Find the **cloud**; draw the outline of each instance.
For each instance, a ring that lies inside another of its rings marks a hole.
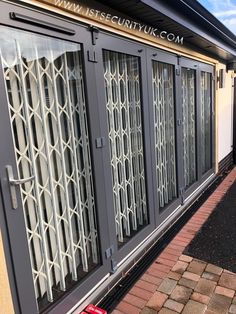
[[[236,17],[236,9],[234,10],[225,11],[221,12],[212,12],[214,16],[215,15],[217,18],[222,17],[231,16],[235,15]]]
[[[236,0],[224,0],[222,1],[218,0],[198,0],[216,17],[228,28],[235,34],[236,34]]]
[[[232,26],[236,26],[236,17],[234,18],[228,19],[224,19],[223,22],[227,25]]]

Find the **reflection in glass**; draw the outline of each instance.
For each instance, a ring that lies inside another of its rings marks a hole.
[[[196,180],[196,129],[195,131],[196,125],[196,113],[195,106],[196,108],[195,92],[195,71],[191,69],[187,68],[182,68],[181,74],[182,88],[182,100],[183,122],[183,146],[184,152],[183,150],[184,162],[184,187],[186,188],[193,184]]]
[[[206,172],[211,169],[212,165],[212,156],[211,149],[212,145],[211,140],[211,74],[206,72],[201,72],[201,152],[202,172],[203,175]]]
[[[27,183],[21,186],[21,192],[36,296],[40,308],[55,300],[61,293],[69,288],[87,274],[99,263],[98,248],[98,239],[95,212],[95,206],[85,101],[81,52],[80,45],[66,42],[7,28],[1,27],[0,37],[1,61],[3,65],[10,117],[12,128],[18,174],[20,178],[29,177],[33,172],[36,181]]]
[[[148,223],[148,219],[146,199],[144,161],[142,130],[140,87],[139,61],[137,57],[109,51],[104,51],[103,55],[104,67],[104,74],[106,98],[107,117],[109,130],[110,148],[111,165],[113,184],[113,199],[115,211],[116,232],[118,241],[120,245],[124,243],[131,237],[141,228]]]
[[[158,195],[159,205],[161,209],[171,202],[177,195],[176,168],[175,132],[175,114],[174,93],[173,70],[173,66],[165,63],[153,61],[152,64],[153,96],[154,115],[155,137],[156,174],[157,174]]]

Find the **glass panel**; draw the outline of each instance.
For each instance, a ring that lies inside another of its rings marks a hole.
[[[124,243],[130,238],[139,230],[148,223],[145,182],[144,160],[142,132],[141,102],[140,95],[140,84],[139,61],[137,57],[109,51],[104,51],[103,55],[104,63],[104,73],[106,97],[106,103],[108,124],[109,130],[111,163],[113,185],[113,197],[115,213],[116,231],[118,241],[120,245]]]
[[[187,68],[182,68],[181,74],[182,88],[182,99],[183,121],[183,144],[184,152],[183,150],[184,160],[184,184],[186,188],[193,184],[196,180],[196,119],[196,112],[195,85],[196,87],[195,80],[195,70]]]
[[[211,133],[211,74],[206,72],[201,72],[201,154],[202,170],[202,174],[203,174],[212,168],[212,153],[211,149],[212,145],[211,138],[212,140]]]
[[[89,142],[85,102],[81,50],[80,45],[1,27],[0,38],[1,59],[3,66],[11,122],[19,178],[29,177],[32,172],[35,176],[35,182],[30,182],[20,186],[23,206],[36,295],[40,308],[55,300],[61,293],[69,288],[87,274],[99,263],[98,240]]]
[[[175,131],[175,114],[174,91],[173,66],[171,65],[159,62],[153,61],[152,66],[153,94],[155,137],[155,146],[156,168],[158,191],[159,205],[161,209],[168,205],[171,201],[177,197],[176,167]]]

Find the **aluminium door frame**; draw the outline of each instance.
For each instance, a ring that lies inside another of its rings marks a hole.
[[[99,183],[103,178],[103,164],[102,154],[100,150],[96,148],[95,142],[100,133],[100,127],[98,119],[98,108],[96,105],[96,95],[94,98],[95,83],[92,79],[94,76],[94,63],[89,62],[86,58],[86,52],[92,50],[91,35],[86,26],[81,25],[47,14],[43,13],[38,10],[33,10],[21,5],[0,2],[0,13],[1,21],[0,25],[26,31],[44,36],[55,38],[81,44],[81,48],[83,59],[84,80],[85,86],[86,104],[89,133],[91,157],[95,195],[96,213],[99,237],[99,246],[100,264],[89,275],[79,282],[77,287],[75,287],[64,296],[53,304],[50,308],[45,311],[48,313],[59,313],[61,308],[65,312],[70,310],[87,293],[101,280],[109,273],[110,266],[103,253],[110,243],[109,233],[107,230],[107,225],[105,201],[103,196],[105,192],[104,186]],[[8,271],[10,275],[10,284],[13,295],[14,309],[16,314],[21,313],[30,313],[34,314],[38,313],[37,308],[37,302],[35,297],[33,279],[29,254],[28,244],[21,200],[20,188],[17,188],[17,199],[20,207],[15,210],[12,209],[9,191],[9,187],[6,176],[6,165],[12,164],[15,178],[17,173],[14,149],[11,126],[7,102],[7,95],[5,87],[5,80],[3,74],[3,69],[1,64],[0,76],[1,104],[2,102],[1,115],[3,121],[0,125],[0,136],[1,152],[0,165],[1,193],[3,200],[0,204],[1,216],[5,218],[1,223],[1,228],[3,232],[4,245],[7,250],[6,257],[9,262],[8,267]],[[37,24],[31,24],[16,20],[10,19],[10,12],[24,15],[42,22],[42,27],[37,21]],[[75,31],[75,35],[67,35],[64,33],[56,30],[59,23],[61,28],[70,29]],[[44,27],[45,22],[55,26],[55,30]],[[7,142],[8,149],[4,149]],[[89,86],[89,92],[86,90]],[[14,282],[11,281],[14,276]]]
[[[98,40],[97,40],[95,48],[97,56],[97,71],[95,71],[96,75],[97,88],[98,92],[99,111],[101,124],[101,132],[106,144],[103,148],[104,165],[106,165],[105,174],[106,197],[109,219],[109,225],[112,241],[111,243],[114,249],[113,258],[118,267],[142,241],[146,239],[155,228],[155,224],[153,198],[153,185],[151,177],[152,175],[150,166],[151,160],[150,155],[149,117],[149,112],[147,86],[146,77],[147,77],[146,66],[146,46],[115,35],[100,31]],[[147,205],[149,216],[149,223],[139,231],[125,244],[119,248],[115,230],[115,216],[114,214],[112,173],[110,165],[110,154],[107,116],[105,94],[103,59],[103,50],[108,50],[113,52],[122,53],[138,57],[140,61],[139,65],[140,75],[141,96],[142,104],[141,108],[142,114],[142,122],[143,146],[145,170],[145,180]]]
[[[205,72],[210,73],[211,77],[211,167],[208,171],[203,174],[200,172],[201,177],[200,178],[200,183],[202,183],[210,177],[208,176],[210,176],[215,173],[215,96],[214,92],[215,90],[214,70],[214,66],[206,63],[199,62],[199,68],[198,66],[199,76],[199,86],[201,86],[200,82],[201,76],[201,72]],[[198,104],[200,108],[200,118],[201,116],[201,99],[200,94],[201,92],[199,88],[198,94],[199,93],[198,98],[199,96],[199,104]],[[200,167],[201,169],[201,165],[200,163]],[[200,141],[202,140],[201,138]]]
[[[198,61],[181,57],[179,62],[180,68],[180,77],[179,75],[180,86],[182,86],[181,84],[182,68],[187,68],[191,69],[195,71],[195,141],[196,149],[195,153],[196,163],[196,181],[189,186],[185,190],[184,185],[184,164],[183,167],[183,180],[182,184],[183,190],[183,204],[187,198],[197,189],[200,184],[200,166],[201,162],[199,150],[200,150],[200,134],[199,136],[200,128],[200,114],[199,101],[198,92],[200,88],[198,76],[199,76],[199,72],[198,69],[199,65]],[[180,88],[180,100],[181,104],[180,105],[182,111],[182,96],[181,92],[182,88]],[[183,114],[182,116],[182,137],[183,135]],[[183,159],[182,157],[182,161],[183,163]],[[183,154],[183,149],[182,152]]]
[[[181,151],[181,147],[179,139],[181,134],[180,130],[180,126],[177,122],[181,113],[178,103],[179,103],[178,98],[177,88],[178,80],[178,59],[176,55],[153,48],[147,48],[147,64],[148,80],[149,103],[150,109],[149,109],[152,114],[150,114],[150,136],[151,144],[152,164],[153,183],[154,189],[153,194],[154,194],[156,225],[157,228],[164,220],[170,216],[173,211],[181,205],[180,189],[182,182],[182,165],[181,161],[178,157]],[[154,131],[155,129],[153,115],[154,117],[153,98],[152,73],[152,61],[160,62],[172,65],[173,67],[173,82],[174,84],[173,89],[174,99],[175,131],[175,141],[176,163],[176,171],[177,193],[177,197],[160,211],[158,198],[157,187],[156,165],[155,146],[155,140]]]
[[[195,123],[196,127],[196,169],[197,167],[196,174],[196,181],[184,191],[183,198],[183,203],[196,191],[198,187],[208,179],[214,172],[215,158],[214,154],[215,150],[214,146],[215,144],[215,113],[214,108],[215,104],[214,93],[214,84],[213,77],[214,69],[213,65],[211,65],[192,59],[181,57],[180,60],[180,73],[182,73],[182,67],[189,68],[195,70],[195,104],[196,108],[195,109],[196,119]],[[211,123],[212,127],[211,134],[211,140],[212,146],[211,144],[212,160],[212,167],[206,173],[202,175],[201,162],[201,96],[200,98],[201,92],[201,86],[200,81],[201,77],[201,71],[205,71],[211,74],[212,79],[211,86],[211,106],[212,116]],[[181,75],[179,79],[180,81],[180,88],[181,86]],[[181,92],[180,94],[180,100],[182,99]],[[184,180],[183,185],[184,187]]]

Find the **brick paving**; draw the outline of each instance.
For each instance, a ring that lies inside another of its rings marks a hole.
[[[183,251],[191,241],[217,205],[219,203],[236,179],[236,166],[227,176],[214,192],[185,225],[181,230],[146,271],[127,294],[112,313],[115,314],[174,314],[178,313],[189,314],[221,314],[225,313],[236,314],[236,274],[233,273],[214,265],[193,258],[189,256],[183,255]]]

